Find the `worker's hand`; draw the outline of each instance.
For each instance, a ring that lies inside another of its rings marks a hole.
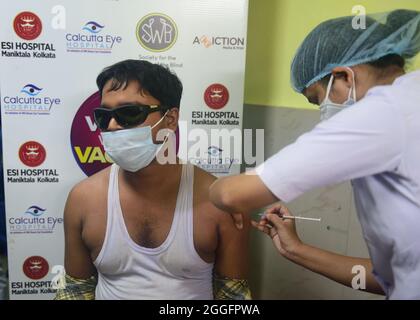
[[[280,204],[277,204],[265,211],[265,215],[261,218],[259,222],[252,221],[252,225],[259,230],[270,236],[276,248],[282,256],[289,258],[302,244],[302,243],[297,234],[294,220],[281,218],[283,215],[288,216],[292,216],[285,206]]]
[[[231,215],[234,223],[237,229],[241,230],[243,227],[243,217],[241,213],[232,213]]]

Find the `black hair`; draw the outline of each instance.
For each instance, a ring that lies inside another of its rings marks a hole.
[[[404,58],[399,55],[395,54],[391,54],[384,56],[374,61],[366,63],[366,64],[375,68],[379,70],[382,70],[392,66],[398,67],[402,69],[404,69],[406,61]],[[320,83],[323,87],[327,87],[331,76],[331,74],[328,74],[319,81]]]
[[[129,82],[134,81],[138,83],[141,89],[160,101],[161,105],[165,107],[162,111],[162,113],[169,109],[174,107],[179,108],[183,89],[182,83],[177,76],[166,67],[159,64],[154,64],[147,61],[130,59],[118,62],[104,69],[98,76],[96,82],[101,96],[105,85],[108,81],[112,81],[110,91],[115,91],[128,86]]]
[[[368,63],[367,64],[371,66],[379,69],[383,69],[392,66],[396,66],[400,68],[404,69],[405,65],[405,59],[399,55],[395,54],[390,54]]]

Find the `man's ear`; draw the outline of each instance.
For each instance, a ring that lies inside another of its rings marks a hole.
[[[344,85],[349,88],[354,84],[354,75],[348,67],[335,67],[332,71],[333,77],[334,75],[334,80],[339,80],[344,81]]]
[[[179,116],[179,109],[177,108],[171,108],[167,113],[165,119],[166,117],[166,127],[174,131],[176,130],[178,126]]]

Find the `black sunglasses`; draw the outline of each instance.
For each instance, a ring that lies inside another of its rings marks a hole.
[[[94,118],[95,122],[101,131],[107,131],[110,121],[113,117],[119,125],[124,128],[128,128],[137,126],[143,123],[146,119],[149,114],[161,110],[161,106],[157,105],[146,105],[134,104],[132,105],[125,105],[112,109],[101,107],[94,109]]]

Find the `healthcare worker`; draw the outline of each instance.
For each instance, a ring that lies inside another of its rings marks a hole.
[[[294,143],[286,147],[258,167],[254,175],[247,174],[219,179],[210,188],[210,199],[219,207],[232,213],[247,213],[280,200],[287,203],[314,188],[351,180],[358,214],[373,266],[372,273],[388,299],[420,299],[420,70],[405,73],[405,65],[420,52],[420,13],[416,11],[397,10],[386,14],[366,16],[366,29],[353,28],[353,17],[343,17],[323,22],[309,34],[298,49],[291,66],[291,82],[294,89],[306,96],[309,101],[320,106],[322,121],[311,131],[303,135]]]

